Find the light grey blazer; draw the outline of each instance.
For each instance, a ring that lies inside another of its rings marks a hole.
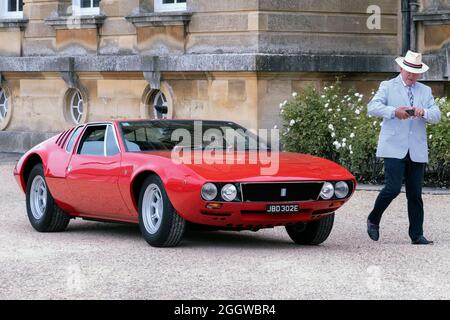
[[[376,156],[383,158],[392,158],[403,159],[409,151],[412,162],[428,163],[428,146],[427,141],[426,122],[434,124],[439,122],[441,118],[441,113],[433,98],[431,88],[421,83],[417,82],[413,88],[414,100],[414,106],[424,108],[426,115],[422,118],[412,118],[405,120],[401,120],[395,117],[395,109],[401,106],[410,106],[407,90],[404,85],[400,75],[392,80],[382,82],[378,91],[368,105],[368,114],[372,116],[384,118],[379,138]]]

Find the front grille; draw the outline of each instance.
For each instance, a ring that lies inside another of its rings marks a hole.
[[[242,189],[243,201],[246,202],[285,202],[308,201],[312,201],[317,200],[323,185],[323,182],[297,182],[293,183],[244,183],[241,185]]]

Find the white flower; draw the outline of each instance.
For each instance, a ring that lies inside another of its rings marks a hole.
[[[283,108],[280,112],[282,115],[284,112]]]
[[[342,144],[342,147],[345,147],[346,145],[346,143],[344,141]]]
[[[325,106],[325,108],[328,108],[329,107],[329,103],[326,103]]]
[[[280,103],[279,107],[281,110],[284,106],[282,103]]]
[[[355,109],[355,114],[360,115],[361,112],[358,108],[356,111]]]
[[[288,101],[286,100],[282,103],[283,107],[287,105]]]
[[[327,96],[324,95],[322,95],[321,98],[323,99]]]
[[[429,135],[429,139],[431,140],[433,136],[434,135]]]
[[[340,112],[342,110],[339,108],[335,111]]]
[[[343,137],[342,142],[346,142],[347,140],[348,139],[344,138]]]
[[[347,119],[348,118],[343,118],[341,119],[345,122]]]
[[[337,141],[336,140],[333,144],[336,148],[337,150],[341,148],[343,146]]]
[[[354,93],[355,97],[359,97],[359,93],[355,93],[355,95]]]
[[[330,89],[333,89],[334,87],[335,86],[330,86]]]
[[[349,150],[352,151],[352,145],[349,145]]]
[[[333,110],[331,107],[329,110],[328,108],[328,112],[332,112]]]
[[[450,118],[450,112],[449,112],[445,115],[448,115],[446,116]]]
[[[354,132],[353,134],[352,132],[350,135],[350,138],[354,138],[355,136]]]
[[[290,126],[291,126],[295,125],[296,122],[293,118],[290,122]]]
[[[294,98],[298,96],[298,93],[297,92],[293,92],[292,95]]]
[[[331,134],[332,139],[333,138],[337,137],[336,136],[336,135],[333,131]]]
[[[331,124],[329,124],[328,127],[330,130],[334,131],[334,126]]]
[[[373,126],[376,126],[377,125],[377,121],[374,121],[373,124]]]
[[[353,151],[350,151],[350,154],[353,154]]]

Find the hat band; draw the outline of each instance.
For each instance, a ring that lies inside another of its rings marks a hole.
[[[409,67],[417,69],[421,69],[423,66],[423,64],[418,65],[416,64],[410,63],[405,60],[403,60],[403,64]]]

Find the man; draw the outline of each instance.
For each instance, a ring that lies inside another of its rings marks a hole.
[[[405,57],[400,57],[395,60],[400,67],[400,75],[389,81],[382,82],[378,91],[368,106],[368,115],[384,118],[377,149],[377,157],[384,157],[385,175],[385,186],[378,196],[373,209],[368,218],[367,225],[368,234],[372,240],[379,241],[379,225],[384,212],[390,204],[400,194],[403,178],[405,183],[408,206],[409,226],[409,235],[413,244],[422,245],[433,244],[433,242],[426,239],[423,234],[423,226],[424,214],[422,196],[422,188],[425,165],[428,161],[428,151],[426,127],[426,123],[437,124],[440,120],[440,111],[433,98],[431,88],[416,81],[430,68],[422,62],[422,54],[408,51]]]

